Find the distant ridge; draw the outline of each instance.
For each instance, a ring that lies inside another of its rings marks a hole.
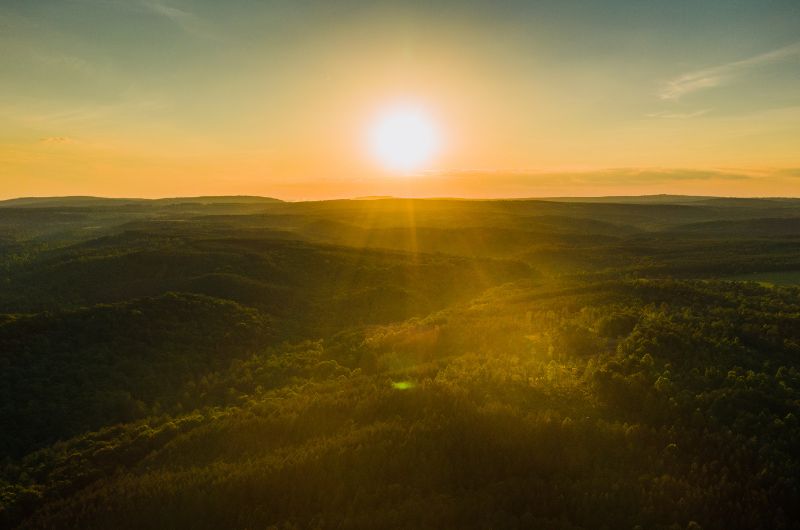
[[[237,204],[260,203],[273,203],[284,202],[275,198],[256,196],[237,195],[233,196],[205,196],[150,199],[138,198],[110,198],[90,196],[37,197],[22,197],[0,201],[0,207],[26,207],[30,208],[43,207],[76,207],[99,206],[117,206],[123,204],[139,204],[143,205],[152,204],[160,205],[179,204]]]
[[[688,203],[702,201],[714,198],[709,196],[696,196],[663,194],[654,194],[652,195],[630,196],[609,196],[587,197],[548,197],[538,198],[541,200],[560,202],[611,202],[622,203],[626,202],[641,203],[668,203],[672,204],[679,203]]]
[[[274,203],[285,202],[280,199],[260,196],[237,195],[231,196],[211,196],[183,197],[152,199],[153,202],[164,204],[201,203],[202,204],[230,204],[239,203],[243,204],[252,203]]]
[[[768,197],[756,197],[748,198],[659,194],[657,195],[581,197],[542,197],[496,198],[423,197],[415,198],[377,195],[373,196],[361,196],[348,199],[331,199],[316,201],[295,201],[297,202],[326,203],[344,201],[452,201],[475,202],[531,202],[605,204],[702,206],[731,207],[749,207],[754,206],[777,207],[796,206],[800,201],[796,198]],[[135,206],[145,207],[150,206],[226,205],[291,204],[277,198],[245,195],[223,196],[170,197],[153,199],[139,198],[115,198],[87,196],[23,197],[4,200],[0,200],[0,208],[73,208]]]
[[[653,195],[627,196],[576,197],[554,197],[530,198],[530,200],[538,200],[556,202],[608,203],[649,204],[697,204],[734,206],[738,204],[743,205],[752,205],[755,201],[770,204],[785,202],[796,202],[798,199],[779,197],[730,197],[708,196],[697,196],[662,194]]]

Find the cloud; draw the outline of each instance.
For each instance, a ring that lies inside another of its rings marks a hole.
[[[77,142],[74,139],[66,136],[52,136],[50,137],[43,137],[39,139],[39,142],[45,144],[72,144]]]
[[[652,118],[671,119],[688,119],[704,115],[711,111],[713,109],[703,109],[695,111],[683,113],[679,112],[661,111],[647,114],[646,117]]]
[[[50,51],[46,53],[35,50],[31,50],[30,54],[30,58],[39,63],[48,67],[55,67],[62,68],[88,75],[96,75],[96,69],[90,62],[80,57],[57,52]]]
[[[392,185],[359,189],[362,195],[455,196],[466,198],[525,198],[578,196],[582,197],[671,194],[715,196],[762,196],[766,195],[787,196],[798,194],[792,177],[778,175],[779,168],[765,168],[709,167],[703,168],[681,167],[621,167],[617,168],[568,168],[549,170],[525,169],[490,170],[476,168],[430,171],[424,179],[411,179],[415,182],[405,187]]]
[[[146,8],[155,13],[163,16],[171,20],[182,27],[190,25],[196,21],[196,17],[191,13],[162,3],[154,2],[144,2],[143,4]]]
[[[644,168],[640,169],[615,169],[589,174],[591,178],[598,177],[612,183],[616,177],[618,183],[643,183],[685,181],[726,180],[739,180],[750,179],[752,175],[739,172],[720,170],[682,169],[655,169]]]
[[[187,33],[208,39],[217,40],[218,36],[210,25],[195,13],[184,8],[177,7],[161,0],[72,0],[74,1],[103,7],[137,13],[144,13],[161,17],[176,25]]]
[[[666,100],[676,100],[690,93],[723,85],[757,67],[767,64],[775,63],[800,58],[800,41],[793,44],[768,52],[744,59],[683,74],[667,82],[659,92],[659,98]]]
[[[209,38],[214,37],[207,24],[199,17],[193,13],[186,10],[171,6],[159,1],[144,1],[141,5],[148,11],[163,17],[177,25],[186,32],[194,35]]]
[[[787,168],[776,171],[776,175],[783,177],[796,178],[800,178],[800,168]]]
[[[490,182],[494,184],[501,184],[535,185],[543,183],[556,183],[563,186],[608,185],[624,185],[660,184],[681,181],[735,181],[751,179],[755,176],[752,172],[745,171],[714,169],[668,168],[610,168],[606,169],[574,171],[532,171],[520,170],[514,171],[467,169],[435,172],[434,176],[442,178],[454,178],[460,181]]]

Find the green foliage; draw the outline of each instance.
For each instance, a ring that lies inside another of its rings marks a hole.
[[[191,295],[166,294],[160,297],[80,310],[15,317],[0,325],[0,422],[6,427],[0,431],[0,454],[16,456],[59,439],[119,422],[128,421],[158,412],[159,408],[179,402],[174,390],[189,378],[200,376],[269,341],[272,333],[268,320],[253,309],[246,309],[232,302]]]
[[[800,288],[713,279],[737,271],[780,271],[800,263],[800,247],[792,229],[798,206],[790,201],[668,203],[667,198],[647,204],[593,204],[526,201],[336,201],[325,203],[235,202],[54,206],[27,217],[16,209],[0,219],[10,238],[0,241],[0,457],[0,527],[39,528],[687,528],[794,528],[800,520]],[[102,226],[103,237],[80,235],[80,218]]]

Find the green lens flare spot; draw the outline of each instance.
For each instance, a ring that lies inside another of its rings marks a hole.
[[[414,388],[416,385],[414,382],[410,381],[400,381],[396,382],[392,382],[392,386],[394,389],[401,390],[406,390]]]

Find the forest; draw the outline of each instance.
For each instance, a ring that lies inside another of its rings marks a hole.
[[[665,196],[547,200],[369,199],[297,202],[246,196],[147,200],[73,197],[0,201],[0,528],[41,529],[309,529],[442,528],[487,529],[789,529],[800,524],[800,200]]]

